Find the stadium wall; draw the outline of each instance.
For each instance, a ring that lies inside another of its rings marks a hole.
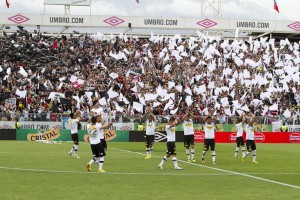
[[[70,130],[55,129],[51,129],[44,132],[40,132],[40,130],[36,129],[17,129],[16,132],[16,140],[38,141],[46,140],[53,141],[72,141],[71,136]],[[122,142],[128,142],[129,140],[129,135],[128,131],[124,131],[106,130],[104,133],[105,138],[107,141]],[[89,142],[89,138],[87,132],[88,131],[80,130],[78,132],[79,141],[84,142]]]
[[[300,133],[282,132],[256,132],[255,135],[255,142],[258,143],[300,143]],[[215,132],[215,139],[216,143],[235,143],[236,141],[236,133],[234,132]],[[144,142],[145,140],[145,135],[143,131],[129,131],[129,141],[132,142]],[[161,132],[156,132],[155,135],[155,142],[166,142],[167,138],[166,133],[165,131]],[[204,132],[195,132],[195,142],[198,143],[203,143],[204,141]],[[184,136],[183,131],[177,131],[176,134],[176,141],[179,142],[183,142],[184,140]],[[243,136],[244,138],[245,141],[245,132]]]
[[[42,140],[65,141],[71,141],[71,134],[69,129],[60,122],[21,122],[21,129],[14,129],[15,121],[0,121],[0,140],[24,140],[31,141]],[[293,132],[279,132],[277,125],[268,125],[260,124],[255,127],[255,141],[258,143],[300,143],[300,133],[298,125],[293,126],[289,126],[289,130],[298,130]],[[145,142],[145,124],[143,124],[144,128],[141,130],[137,131],[138,123],[114,123],[112,130],[105,130],[105,137],[107,141],[126,142]],[[236,131],[234,124],[215,124],[215,138],[217,143],[235,143]],[[156,127],[155,142],[166,142],[166,134],[165,129],[166,123],[158,123]],[[194,124],[195,138],[195,142],[204,142],[204,129],[202,124]],[[184,141],[183,133],[183,126],[181,124],[176,127],[176,139],[179,143]],[[78,132],[80,141],[89,142],[88,137],[85,124],[84,123],[83,129]]]
[[[21,125],[21,129],[36,129],[40,130],[59,129],[67,130],[71,128],[69,126],[67,122],[68,121],[62,120],[62,122],[58,122],[36,121],[21,121],[20,124]],[[137,130],[138,123],[113,123],[113,125],[111,129],[118,131],[127,130],[132,130],[130,131]],[[218,132],[235,132],[236,130],[234,124],[215,124],[215,131]],[[255,132],[272,132],[272,125],[262,124],[258,124],[254,127]],[[15,125],[15,121],[0,121],[0,129],[13,129]],[[165,131],[165,127],[168,123],[157,123],[156,127],[156,131]],[[194,124],[194,131],[202,131],[205,129],[204,128],[203,124],[195,123]],[[183,125],[181,124],[177,126],[176,127],[176,131],[183,131]],[[82,130],[86,130],[86,122],[82,122]],[[143,123],[144,128],[143,131],[145,131],[145,123]],[[299,126],[295,126],[296,128]]]
[[[16,130],[14,129],[0,129],[0,140],[16,140]]]
[[[94,16],[86,15],[52,15],[46,14],[42,15],[32,14],[8,13],[2,13],[0,17],[2,24],[11,25],[34,26],[41,25],[39,26],[72,27],[92,27],[115,28],[128,28],[130,22],[131,27],[138,28],[160,29],[175,30],[181,29],[222,31],[239,29],[239,31],[264,32],[291,33],[297,33],[299,30],[299,22],[295,21],[266,20],[232,19],[192,18],[172,17],[148,16],[128,16],[92,15]]]
[[[45,140],[52,141],[71,141],[71,135],[70,130],[55,129],[51,129],[43,132],[37,129],[0,129],[0,140],[12,140],[35,141],[41,141]],[[300,132],[255,132],[255,143],[300,143]],[[104,134],[107,141],[120,142],[145,142],[145,131],[138,131],[116,130],[106,130]],[[215,139],[216,143],[236,143],[236,132],[222,132],[215,132]],[[167,138],[165,131],[155,131],[155,142],[166,142]],[[195,143],[203,143],[204,139],[204,131],[195,131]],[[79,130],[78,134],[79,136],[79,141],[84,142],[89,142],[88,135],[85,130]],[[176,142],[184,142],[184,136],[183,131],[176,131]],[[245,133],[243,136],[245,140]]]

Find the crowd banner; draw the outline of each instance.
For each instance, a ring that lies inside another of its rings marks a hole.
[[[38,129],[42,131],[42,130],[55,129],[62,129],[61,122],[57,122],[39,121],[20,121],[21,129]],[[15,121],[0,121],[0,129],[14,129],[15,127]]]
[[[116,130],[134,130],[134,123],[113,123],[112,127],[109,129]],[[68,118],[64,118],[63,116],[62,127],[62,129],[70,129],[70,127],[68,123],[69,116]],[[82,128],[82,130],[87,130],[87,122],[81,122]]]
[[[300,125],[287,125],[288,129],[288,132],[300,132]],[[272,132],[278,132],[282,131],[280,129],[282,125],[281,123],[276,123],[272,124]]]
[[[300,143],[300,134],[299,132],[295,133],[289,132],[255,132],[254,138],[256,143]],[[234,132],[215,132],[215,142],[218,143],[235,143],[236,141],[236,133]],[[204,142],[204,132],[195,132],[195,142],[201,143]],[[245,139],[245,134],[244,132],[243,138]]]
[[[236,132],[236,128],[234,124],[215,124],[215,132]],[[272,125],[258,124],[254,127],[255,132],[272,132]],[[156,124],[156,128],[155,130],[159,132],[165,131],[165,126],[168,124],[166,123],[158,123]],[[199,132],[204,131],[204,124],[194,123],[194,131],[198,131]],[[176,131],[183,131],[183,126],[182,124],[178,124],[180,125],[176,126]],[[135,123],[134,126],[134,130],[137,130],[138,123]],[[143,124],[142,124],[144,128],[143,131],[145,131],[145,127],[146,127],[145,123]]]
[[[62,118],[62,122],[37,121],[20,121],[21,129],[39,129],[43,130],[54,129],[70,129],[68,122],[69,118],[68,116],[63,116]],[[115,122],[117,123],[113,123],[112,130],[137,130],[138,123],[129,122],[127,123],[123,123]],[[215,124],[215,131],[218,132],[235,132],[236,130],[234,124]],[[254,127],[255,132],[270,132],[274,131],[272,125],[269,125],[259,124]],[[13,129],[15,125],[15,121],[0,121],[0,129]],[[156,131],[160,132],[165,131],[165,127],[168,123],[157,123],[156,127]],[[194,131],[204,131],[204,125],[202,124],[195,123],[194,126]],[[183,126],[184,125],[180,124],[176,127],[176,131],[183,131]],[[82,130],[87,130],[87,124],[86,122],[82,122]],[[298,127],[296,124],[295,128],[296,130],[300,129],[300,128],[299,124]],[[144,130],[142,131],[145,131],[145,123],[142,125],[144,126]],[[289,129],[293,128],[289,125]],[[300,131],[295,131],[298,132]]]
[[[16,132],[16,138],[17,140],[38,141],[72,141],[71,136],[71,134],[70,130],[55,129],[51,129],[41,132],[40,130],[36,129],[17,129]],[[128,142],[129,140],[129,135],[128,131],[127,131],[105,130],[104,133],[105,139],[108,141],[124,142]],[[79,130],[78,133],[79,141],[84,142],[89,142],[88,137],[87,131],[83,130]]]
[[[129,142],[145,142],[145,132],[143,131],[129,131]],[[157,142],[166,142],[167,140],[167,135],[165,131],[156,131],[155,133],[155,137],[154,141]],[[184,135],[183,131],[176,131],[176,141],[179,142],[183,142],[184,140]]]

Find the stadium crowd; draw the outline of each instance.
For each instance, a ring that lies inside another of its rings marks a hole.
[[[20,27],[16,33],[9,35],[5,34],[0,39],[0,99],[1,103],[0,110],[2,120],[11,120],[13,116],[18,115],[24,120],[59,120],[57,113],[71,112],[77,108],[81,110],[83,117],[87,119],[92,110],[111,114],[112,118],[121,113],[124,118],[136,115],[143,114],[149,105],[155,115],[185,114],[188,108],[196,116],[206,115],[212,107],[216,107],[219,123],[225,122],[226,116],[239,116],[243,111],[247,112],[253,110],[257,116],[282,116],[288,123],[292,123],[294,115],[299,117],[300,97],[300,55],[299,43],[291,43],[288,39],[279,41],[267,38],[249,39],[245,41],[237,39],[233,41],[224,40],[219,37],[209,37],[198,31],[195,37],[181,38],[180,33],[168,38],[152,35],[147,38],[129,38],[122,34],[116,37],[101,34],[68,36],[57,37],[31,33]]]

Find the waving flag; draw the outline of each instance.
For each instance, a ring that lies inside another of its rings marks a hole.
[[[279,14],[279,10],[276,0],[274,0],[274,8]]]
[[[8,0],[6,0],[6,5],[8,9],[10,5]]]

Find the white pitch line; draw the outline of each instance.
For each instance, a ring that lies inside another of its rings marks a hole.
[[[276,181],[263,178],[250,175],[251,174],[246,174],[232,171],[228,170],[221,169],[207,166],[198,164],[196,163],[191,163],[181,160],[177,160],[179,161],[188,164],[198,166],[200,167],[214,170],[228,173],[236,175],[238,175],[250,178],[259,180],[276,184],[281,185],[298,189],[300,189],[300,186],[288,184]],[[126,150],[114,148],[110,148],[113,149],[125,152],[138,154],[140,155],[144,155],[145,157],[145,154],[138,152],[137,152]],[[161,158],[160,156],[152,156],[155,157]]]
[[[120,175],[157,175],[162,176],[160,175],[171,176],[233,176],[233,174],[224,173],[212,174],[202,173],[204,174],[186,174],[168,173],[139,173],[121,172],[109,172],[105,173],[93,172],[73,171],[57,170],[46,170],[36,169],[20,168],[4,167],[0,167],[0,169],[10,170],[21,171],[41,172],[56,173],[67,173],[86,174],[101,174]]]
[[[162,176],[160,175],[167,176],[233,176],[238,174],[222,173],[212,174],[204,173],[190,174],[192,173],[187,174],[169,173],[139,173],[121,172],[109,172],[103,174],[116,175],[157,175]],[[67,173],[86,174],[101,174],[98,172],[91,172],[75,171],[55,170],[46,170],[36,169],[20,168],[4,167],[0,167],[0,169],[8,170],[23,171],[38,172],[57,173]],[[282,174],[286,175],[287,174],[291,175],[300,174],[300,173],[248,173],[251,174]]]

